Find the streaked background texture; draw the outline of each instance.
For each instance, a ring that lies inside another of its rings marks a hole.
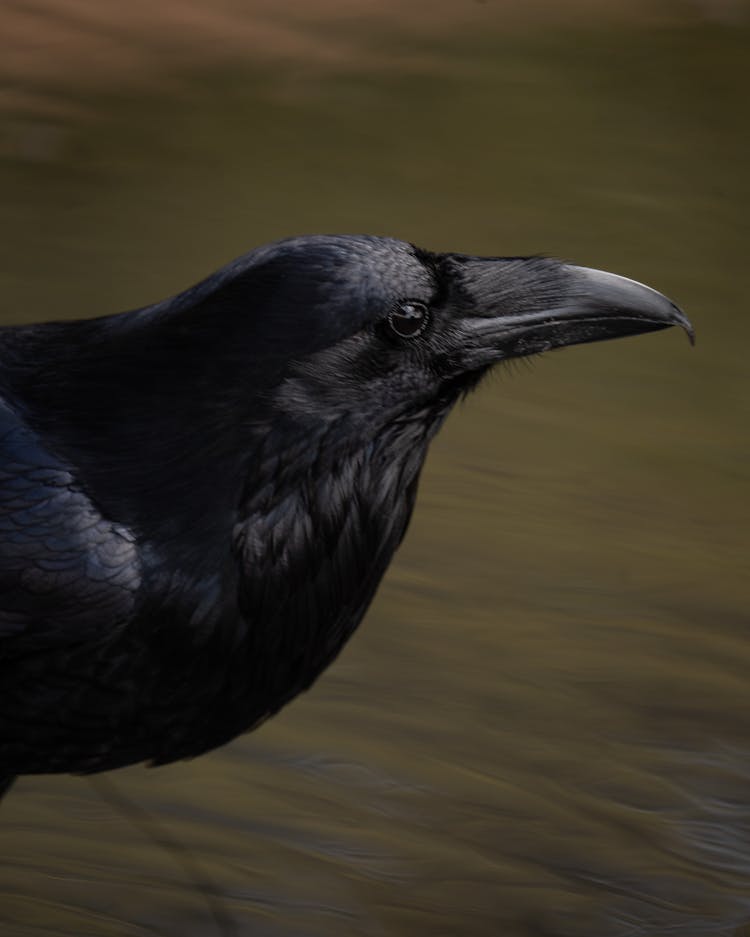
[[[699,338],[694,351],[676,331],[569,350],[497,374],[454,413],[432,449],[411,531],[359,633],[316,687],[256,733],[199,760],[151,771],[139,766],[111,776],[119,791],[160,819],[209,874],[241,933],[269,937],[746,937],[750,932],[750,635],[748,550],[750,450],[750,317],[748,313],[750,16],[743,3],[677,0],[585,2],[330,0],[6,0],[0,6],[0,290],[3,323],[103,314],[150,302],[177,291],[253,245],[290,234],[320,231],[386,233],[435,249],[498,254],[546,253],[642,279],[672,296],[694,320]],[[0,931],[4,937],[181,937],[216,933],[204,901],[180,868],[81,778],[35,777],[20,780],[0,808]]]

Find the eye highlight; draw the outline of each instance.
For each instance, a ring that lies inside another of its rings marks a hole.
[[[429,310],[425,304],[415,301],[404,301],[390,312],[388,318],[388,323],[392,332],[400,338],[413,338],[421,334],[425,329],[429,321]]]

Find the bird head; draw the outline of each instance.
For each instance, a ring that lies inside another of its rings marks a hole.
[[[665,296],[638,282],[614,274],[538,257],[480,257],[449,253],[431,253],[395,239],[361,236],[311,236],[291,239],[263,247],[225,268],[221,289],[240,293],[251,306],[252,351],[274,387],[274,409],[297,419],[355,424],[366,439],[386,424],[437,423],[460,394],[472,387],[493,365],[505,360],[537,354],[556,348],[680,326],[692,337],[692,327],[681,311]]]

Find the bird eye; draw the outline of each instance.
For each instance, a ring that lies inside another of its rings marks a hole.
[[[429,322],[429,313],[427,307],[420,302],[408,301],[398,305],[388,316],[388,322],[392,331],[401,338],[414,338],[423,332]]]

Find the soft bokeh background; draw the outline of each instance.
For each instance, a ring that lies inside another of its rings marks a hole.
[[[157,817],[200,863],[243,936],[650,937],[750,934],[750,630],[748,570],[750,381],[748,312],[750,17],[742,2],[585,2],[330,0],[5,0],[0,7],[0,290],[3,322],[96,315],[150,302],[183,288],[238,253],[278,236],[315,231],[389,233],[431,248],[483,253],[548,253],[645,280],[675,298],[695,321],[699,343],[693,351],[676,331],[563,351],[493,378],[455,412],[432,448],[412,529],[359,633],[316,687],[262,729],[207,757],[153,771],[138,767],[110,776],[119,791]],[[53,935],[204,935],[218,932],[201,895],[179,866],[84,780],[66,776],[21,779],[0,808],[0,932],[6,937]]]

